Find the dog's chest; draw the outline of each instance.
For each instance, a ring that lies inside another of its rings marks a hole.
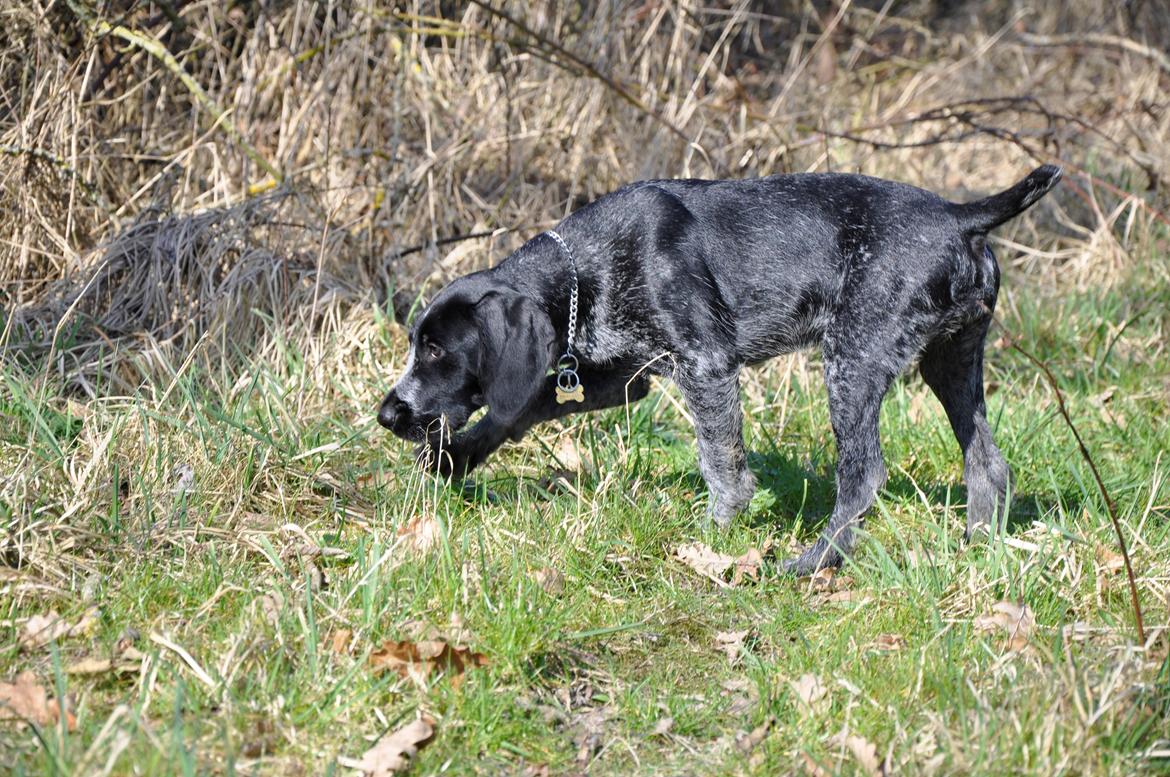
[[[596,363],[606,363],[614,361],[625,355],[628,349],[627,338],[623,337],[618,328],[610,322],[603,322],[591,317],[581,322],[576,338],[577,349],[588,361]]]

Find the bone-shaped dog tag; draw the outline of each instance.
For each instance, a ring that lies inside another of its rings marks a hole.
[[[556,401],[558,405],[571,401],[583,403],[584,399],[584,392],[582,384],[578,383],[578,385],[571,391],[565,389],[558,385],[556,389]]]

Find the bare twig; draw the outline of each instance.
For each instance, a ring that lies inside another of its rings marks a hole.
[[[537,41],[543,46],[575,65],[591,77],[599,81],[629,104],[656,121],[684,142],[689,143],[690,139],[683,131],[660,114],[644,104],[641,100],[613,79],[599,71],[593,64],[554,41],[527,26],[526,24],[502,10],[495,8],[483,0],[468,0],[474,5],[483,9],[491,15],[500,18]]]
[[[1005,334],[1008,345],[1024,356],[1042,371],[1056,398],[1060,414],[1076,441],[1081,455],[1089,467],[1104,501],[1110,518],[1116,533],[1119,547],[1125,566],[1135,618],[1139,642],[1144,645],[1146,641],[1144,622],[1131,561],[1115,504],[1106,487],[1095,463],[1070,416],[1065,404],[1063,395],[1053,374],[1047,365],[1021,346],[1011,334]]]
[[[1026,33],[1019,33],[1020,40],[1028,45],[1045,47],[1083,46],[1101,48],[1117,48],[1137,54],[1154,62],[1166,72],[1170,74],[1170,58],[1162,52],[1132,39],[1108,34],[1088,32],[1080,32],[1076,34],[1062,35],[1042,35]]]

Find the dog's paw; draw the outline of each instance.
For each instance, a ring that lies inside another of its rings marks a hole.
[[[784,573],[796,577],[802,577],[811,576],[821,569],[840,567],[843,562],[843,557],[836,549],[826,547],[821,541],[817,542],[798,557],[784,560],[780,565]]]

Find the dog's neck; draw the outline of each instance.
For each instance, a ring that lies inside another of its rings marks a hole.
[[[508,285],[535,300],[544,310],[552,322],[557,335],[557,350],[562,353],[569,340],[570,308],[573,288],[577,288],[578,306],[578,318],[573,336],[575,354],[581,344],[576,340],[588,314],[590,299],[589,278],[578,273],[583,267],[575,254],[568,255],[548,232],[541,232],[491,271]],[[534,264],[543,268],[539,273],[530,271]]]

